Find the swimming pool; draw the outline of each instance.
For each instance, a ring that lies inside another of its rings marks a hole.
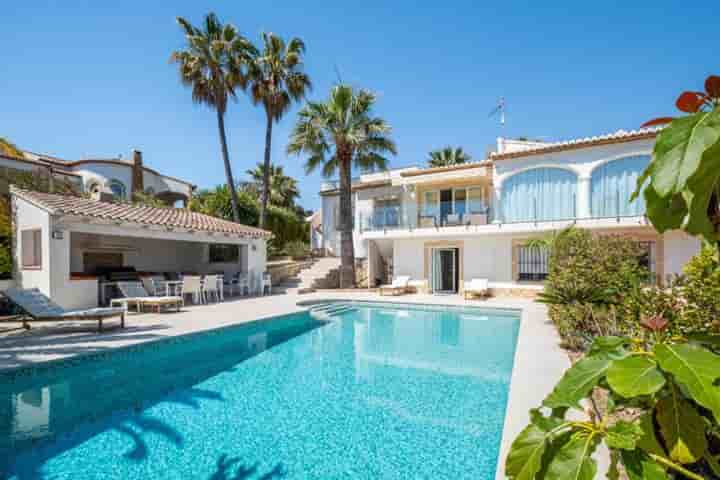
[[[317,307],[305,312],[77,359],[0,376],[0,472],[11,478],[77,479],[136,478],[270,479],[275,478],[494,478],[519,323],[516,312],[444,307],[352,303]]]

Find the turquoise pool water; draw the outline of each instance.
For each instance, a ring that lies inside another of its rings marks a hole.
[[[494,478],[519,322],[517,313],[486,310],[375,305],[353,305],[320,315],[321,322],[306,312],[122,351],[0,377],[0,478],[35,479],[200,479],[221,480],[286,478],[290,479],[371,478],[394,479],[427,478]]]

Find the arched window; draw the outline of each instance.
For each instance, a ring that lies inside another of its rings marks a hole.
[[[645,214],[645,199],[641,196],[631,203],[630,198],[636,188],[637,180],[649,163],[651,157],[647,155],[641,155],[622,158],[605,163],[593,171],[591,179],[591,213],[593,217],[635,216]]]
[[[577,177],[575,173],[561,168],[544,167],[529,170],[513,175],[503,182],[502,191],[502,211],[505,222],[540,221],[571,219],[576,216],[575,207],[577,191]]]
[[[96,181],[91,181],[86,185],[86,190],[89,194],[94,195],[98,194],[100,191],[100,184]]]
[[[124,184],[118,180],[114,179],[109,181],[109,188],[113,195],[115,197],[119,199],[126,199],[126,188]]]

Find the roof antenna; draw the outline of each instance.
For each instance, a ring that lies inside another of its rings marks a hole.
[[[499,116],[500,120],[500,125],[503,126],[505,125],[505,120],[506,106],[504,97],[500,97],[497,106],[489,113],[488,117]]]
[[[334,70],[337,77],[338,84],[342,84],[343,83],[338,65],[335,62],[334,66]]]

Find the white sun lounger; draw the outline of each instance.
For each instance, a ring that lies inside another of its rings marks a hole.
[[[381,296],[386,294],[393,295],[401,295],[407,293],[408,285],[410,280],[410,276],[399,276],[394,278],[393,282],[389,285],[379,286],[379,293]]]
[[[22,319],[24,329],[30,329],[29,322],[34,321],[50,322],[82,320],[98,321],[98,331],[103,331],[103,320],[114,317],[120,317],[120,327],[125,328],[125,310],[121,308],[97,308],[78,310],[66,310],[55,303],[36,288],[30,289],[9,288],[2,293],[27,314]]]
[[[489,284],[488,279],[480,278],[475,278],[470,281],[465,283],[464,296],[465,300],[469,297],[480,296],[484,298],[489,296]]]

